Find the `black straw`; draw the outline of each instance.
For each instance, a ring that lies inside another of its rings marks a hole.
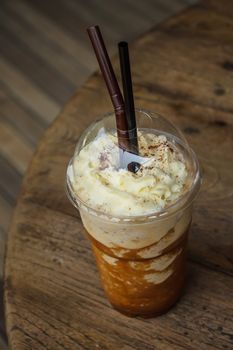
[[[132,85],[131,73],[129,55],[128,46],[127,42],[122,41],[118,43],[121,71],[122,81],[124,97],[125,107],[125,112],[128,126],[130,146],[130,149],[132,153],[138,154],[138,148],[137,129],[135,113],[134,101]]]

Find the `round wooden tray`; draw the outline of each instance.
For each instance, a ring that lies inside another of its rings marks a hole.
[[[232,349],[233,309],[232,217],[233,191],[232,181],[233,147],[233,63],[232,26],[233,4],[228,0],[223,1],[206,1],[170,19],[136,41],[131,47],[132,68],[136,105],[163,114],[183,130],[200,159],[204,169],[204,181],[200,196],[196,202],[189,246],[187,285],[182,298],[166,315],[151,319],[132,319],[120,314],[109,305],[103,293],[89,244],[82,233],[83,229],[78,214],[68,201],[64,190],[66,166],[74,150],[75,144],[80,134],[90,122],[112,109],[103,80],[99,73],[94,74],[68,103],[62,112],[45,134],[32,161],[24,181],[10,230],[6,258],[5,283],[5,294],[7,329],[11,350],[78,349],[152,349],[183,349]],[[116,58],[113,62],[119,76],[118,62]]]

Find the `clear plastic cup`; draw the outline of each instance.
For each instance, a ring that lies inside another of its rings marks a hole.
[[[132,216],[113,216],[92,207],[83,202],[73,188],[73,157],[68,165],[67,174],[67,190],[68,196],[75,207],[79,210],[83,224],[95,255],[104,290],[111,304],[122,313],[131,316],[151,317],[165,312],[181,297],[185,279],[185,270],[186,252],[188,233],[191,222],[193,201],[200,187],[201,175],[199,164],[195,154],[189,146],[182,133],[163,117],[158,114],[137,109],[136,115],[138,130],[158,134],[163,134],[182,152],[188,171],[188,180],[187,189],[176,202],[162,210],[148,215],[134,215],[132,207]],[[92,124],[82,135],[76,147],[74,157],[78,154],[83,147],[94,140],[100,132],[115,133],[115,114],[109,114],[102,119]]]

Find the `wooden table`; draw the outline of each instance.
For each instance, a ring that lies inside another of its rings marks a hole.
[[[161,350],[202,349],[233,349],[233,283],[232,218],[233,188],[232,184],[233,142],[233,1],[206,1],[179,14],[140,38],[131,46],[132,66],[136,104],[166,115],[184,131],[188,139],[199,156],[204,168],[204,182],[201,193],[196,203],[189,247],[187,286],[183,297],[172,310],[160,317],[146,320],[126,318],[111,308],[104,296],[89,244],[84,237],[82,225],[76,212],[68,201],[64,192],[65,170],[79,135],[91,121],[112,108],[100,73],[94,74],[70,101],[43,137],[25,178],[10,230],[6,259],[5,282],[5,295],[7,328],[11,350],[110,349],[157,349]],[[115,58],[114,62],[119,77],[118,62]]]

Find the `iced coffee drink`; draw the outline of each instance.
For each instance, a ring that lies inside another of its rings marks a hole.
[[[68,192],[73,203],[79,209],[84,227],[92,245],[104,289],[111,304],[122,313],[133,316],[137,315],[147,317],[163,313],[171,307],[180,297],[184,285],[187,238],[192,216],[192,203],[200,184],[200,174],[197,159],[180,132],[163,118],[154,114],[138,110],[137,114],[138,124],[138,142],[139,150],[138,155],[124,153],[119,147],[113,120],[114,116],[109,116],[91,126],[81,138],[75,152],[74,156],[69,165],[67,174]]]

